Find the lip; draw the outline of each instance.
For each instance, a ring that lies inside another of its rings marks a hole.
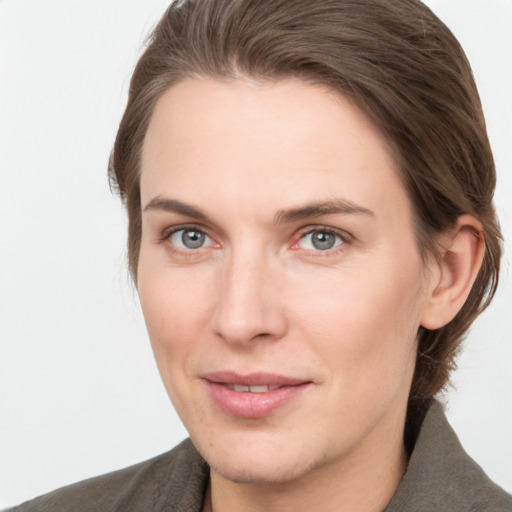
[[[297,398],[314,383],[310,380],[262,372],[242,375],[232,371],[223,371],[206,374],[201,376],[206,385],[210,397],[215,405],[227,415],[249,419],[256,419],[271,415],[275,411]],[[249,386],[268,386],[271,390],[260,392],[240,392],[233,389],[234,385]]]

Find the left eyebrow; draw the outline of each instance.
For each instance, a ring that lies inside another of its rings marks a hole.
[[[282,210],[277,213],[274,219],[274,223],[287,223],[332,214],[362,214],[371,216],[375,216],[374,212],[349,200],[340,198],[331,200],[312,203],[299,207]]]

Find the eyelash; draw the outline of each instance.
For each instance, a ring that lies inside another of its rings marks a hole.
[[[346,232],[329,227],[318,225],[320,226],[311,226],[300,232],[291,245],[291,250],[301,250],[297,245],[309,235],[316,233],[322,233],[335,236],[341,241],[332,248],[328,248],[324,250],[316,249],[305,249],[309,252],[314,253],[315,257],[328,256],[343,250],[345,250],[345,245],[352,241],[352,236]],[[175,244],[170,241],[173,235],[181,231],[194,231],[202,234],[210,239],[218,247],[219,245],[207,232],[202,226],[191,224],[172,226],[164,230],[158,240],[159,243],[169,242],[169,246],[172,251],[176,253],[198,253],[202,250],[209,247],[200,247],[196,249],[188,248],[189,249],[177,248]]]

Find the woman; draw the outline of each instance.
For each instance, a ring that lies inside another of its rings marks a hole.
[[[499,233],[492,204],[495,175],[478,96],[466,58],[450,32],[420,2],[379,0],[351,2],[231,2],[221,1],[173,4],[165,14],[132,77],[129,102],[119,130],[111,161],[111,177],[126,205],[129,218],[129,260],[164,386],[192,438],[170,453],[136,467],[67,488],[25,505],[20,510],[96,509],[109,510],[312,510],[368,510],[511,509],[511,498],[493,484],[463,452],[433,397],[444,388],[463,334],[495,293],[500,258]]]

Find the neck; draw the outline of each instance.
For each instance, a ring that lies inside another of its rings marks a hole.
[[[316,510],[346,512],[357,510],[359,512],[381,512],[390,501],[399,485],[407,466],[407,457],[403,439],[404,413],[400,426],[394,425],[384,443],[381,432],[374,432],[375,436],[370,435],[365,446],[359,447],[342,459],[317,468],[293,481],[274,483],[239,483],[231,481],[212,470],[210,477],[210,482],[205,498],[204,512],[235,512],[241,510],[249,512],[298,512]],[[372,436],[377,443],[372,443]]]

